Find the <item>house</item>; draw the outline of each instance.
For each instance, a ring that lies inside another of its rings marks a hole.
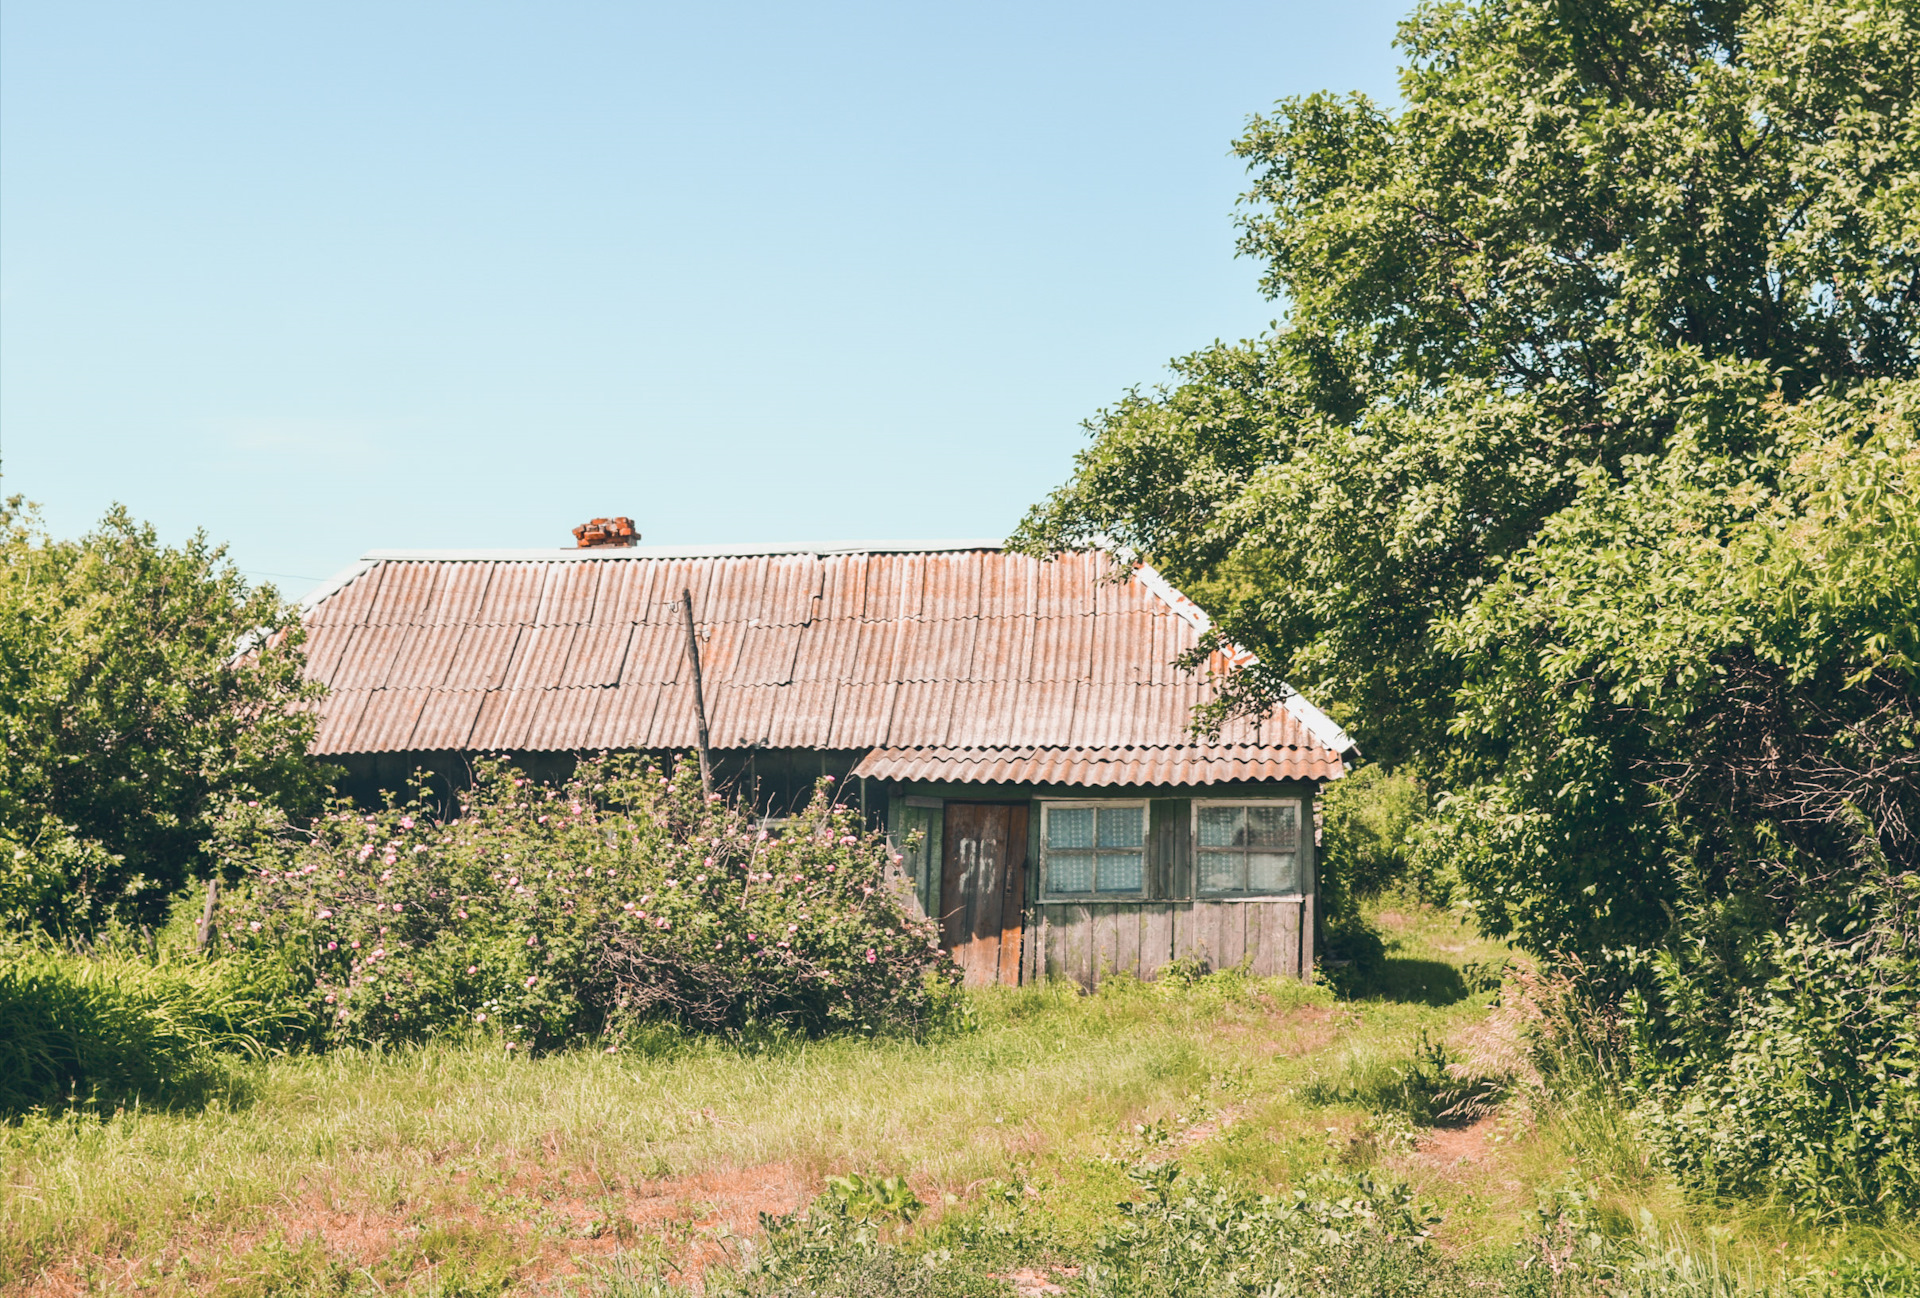
[[[1233,721],[1211,742],[1189,733],[1193,710],[1212,696],[1209,677],[1174,665],[1206,629],[1206,616],[1145,565],[1121,571],[1109,556],[1085,551],[1041,562],[985,541],[809,547],[599,548],[522,551],[373,551],[307,599],[308,674],[328,686],[315,751],[347,769],[350,790],[399,788],[417,767],[457,785],[472,754],[504,752],[541,777],[564,776],[578,754],[614,750],[683,755],[699,743],[686,606],[690,603],[716,778],[776,817],[795,808],[822,775],[901,847],[913,889],[972,983],[1069,976],[1089,985],[1115,970],[1148,976],[1175,958],[1310,977],[1315,952],[1315,793],[1344,770],[1353,746],[1340,728],[1296,694],[1266,716]]]

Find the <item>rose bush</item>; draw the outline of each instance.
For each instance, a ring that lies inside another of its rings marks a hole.
[[[423,800],[370,813],[340,808],[299,830],[269,806],[237,806],[221,826],[223,859],[247,879],[224,906],[219,940],[232,947],[295,960],[311,969],[310,1009],[316,1044],[381,1043],[474,1031],[497,1035],[508,1050],[539,1050],[596,1037],[614,1045],[638,1024],[665,1022],[700,1031],[907,1031],[923,1024],[957,976],[932,923],[918,915],[889,881],[892,847],[832,800],[825,780],[807,810],[771,833],[731,802],[703,794],[691,762],[669,773],[647,759],[615,757],[586,761],[563,786],[542,786],[503,763],[483,763],[454,816],[439,820]]]

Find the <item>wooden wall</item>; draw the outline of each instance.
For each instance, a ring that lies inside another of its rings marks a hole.
[[[1313,964],[1314,900],[1312,896],[1254,900],[1094,903],[1035,902],[1031,907],[1023,945],[1023,981],[1068,977],[1091,989],[1107,974],[1126,972],[1147,979],[1171,960],[1197,957],[1216,970],[1244,965],[1253,975],[1311,978]]]

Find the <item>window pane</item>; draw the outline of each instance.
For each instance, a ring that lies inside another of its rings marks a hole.
[[[1298,809],[1296,804],[1284,804],[1277,806],[1255,807],[1248,809],[1248,831],[1247,842],[1249,846],[1286,849],[1291,850],[1297,846]]]
[[[1248,866],[1249,890],[1257,892],[1290,892],[1296,890],[1296,856],[1292,853],[1250,852],[1247,857]]]
[[[1093,891],[1093,854],[1084,852],[1060,853],[1049,851],[1047,858],[1048,890],[1055,893],[1089,892]]]
[[[1098,818],[1098,847],[1138,848],[1144,845],[1144,810],[1138,807],[1100,808]]]
[[[1144,878],[1144,855],[1140,853],[1103,853],[1099,855],[1098,872],[1099,890],[1103,892],[1138,892],[1142,890]]]
[[[1226,847],[1235,845],[1236,837],[1242,827],[1243,808],[1229,806],[1202,806],[1199,816],[1199,842],[1202,847]]]
[[[1204,892],[1238,891],[1240,887],[1240,871],[1244,858],[1238,852],[1201,852],[1199,856],[1200,874],[1200,890]]]
[[[1052,808],[1047,811],[1048,848],[1091,848],[1094,844],[1094,808]]]

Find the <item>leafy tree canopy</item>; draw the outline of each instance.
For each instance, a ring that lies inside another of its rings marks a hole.
[[[116,507],[95,531],[73,542],[48,538],[31,509],[15,496],[0,511],[0,909],[7,924],[85,930],[116,911],[136,917],[165,907],[166,895],[209,866],[205,851],[219,807],[229,798],[266,800],[299,812],[316,808],[327,771],[307,758],[317,688],[301,679],[303,633],[294,610],[269,586],[253,588],[200,534],[175,549]]]
[[[1467,760],[1448,734],[1463,663],[1435,639],[1594,477],[1618,482],[1631,457],[1662,454],[1683,426],[1698,427],[1704,451],[1748,455],[1752,404],[1914,373],[1920,264],[1920,8],[1912,3],[1495,0],[1423,6],[1401,29],[1403,106],[1390,110],[1357,95],[1292,98],[1253,122],[1235,147],[1252,171],[1240,248],[1265,263],[1264,289],[1287,305],[1283,328],[1258,342],[1214,346],[1175,362],[1173,386],[1130,394],[1095,418],[1072,480],[1028,517],[1016,539],[1037,554],[1104,539],[1150,557],[1263,662],[1233,681],[1238,705],[1262,704],[1288,679],[1324,699],[1375,759]]]

